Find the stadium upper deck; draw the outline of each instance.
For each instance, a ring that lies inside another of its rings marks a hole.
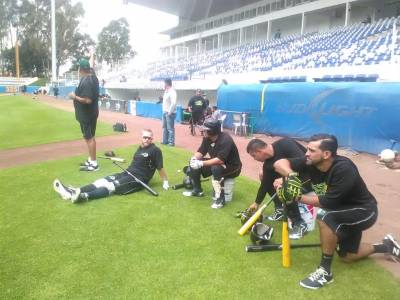
[[[156,1],[140,0],[127,0],[130,2],[165,11],[179,16],[179,26],[164,32],[170,35],[171,39],[161,50],[163,57],[168,58],[174,58],[196,54],[211,50],[222,50],[240,46],[247,43],[270,39],[274,37],[283,37],[295,34],[303,34],[311,32],[321,32],[328,31],[338,26],[344,26],[362,22],[373,22],[379,19],[400,15],[400,0],[265,0],[261,1],[247,0],[228,1],[224,0],[206,0],[198,1],[192,0],[180,1],[174,0]]]

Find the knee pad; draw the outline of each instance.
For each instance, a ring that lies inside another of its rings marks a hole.
[[[221,194],[223,191],[223,187],[220,182],[224,180],[215,180],[213,177],[212,181],[212,185],[214,190],[215,198],[219,199],[218,198],[222,195]]]
[[[92,184],[96,186],[96,188],[103,187],[104,187],[111,193],[113,193],[115,190],[115,186],[113,182],[109,181],[104,178],[102,178],[97,180]]]

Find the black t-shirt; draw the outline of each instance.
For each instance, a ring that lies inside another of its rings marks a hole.
[[[203,97],[201,96],[195,95],[189,100],[188,107],[191,107],[192,111],[195,112],[199,112],[203,111],[206,107],[206,105]]]
[[[287,158],[303,157],[306,151],[306,148],[294,140],[289,138],[285,138],[278,140],[271,144],[274,150],[274,156],[264,161],[263,166],[263,177],[257,195],[255,202],[259,204],[262,202],[267,192],[271,197],[275,192],[273,185],[273,183],[276,179],[281,177],[281,175],[275,171],[273,165],[276,161],[280,159]]]
[[[223,161],[225,165],[237,167],[241,167],[241,163],[238,150],[232,138],[229,134],[223,132],[218,135],[217,141],[213,142],[207,138],[203,138],[202,143],[198,150],[204,157],[208,153],[212,159],[216,157]]]
[[[77,121],[88,121],[97,118],[99,112],[98,108],[99,88],[99,82],[97,77],[93,74],[86,76],[82,77],[77,88],[75,90],[75,95],[81,97],[87,97],[93,101],[89,104],[84,104],[74,100],[75,113]]]
[[[147,147],[143,149],[140,145],[134,155],[131,164],[128,168],[129,173],[130,172],[144,182],[148,182],[152,178],[154,174],[156,169],[159,170],[163,168],[163,157],[161,151],[156,145],[152,144]]]
[[[289,159],[292,169],[301,173],[304,172],[308,173],[311,180],[313,190],[318,196],[321,207],[328,209],[347,209],[351,207],[370,207],[376,205],[376,200],[367,188],[365,183],[361,177],[355,164],[348,158],[341,156],[336,156],[333,161],[333,164],[327,172],[322,172],[313,166],[306,165],[306,158]]]

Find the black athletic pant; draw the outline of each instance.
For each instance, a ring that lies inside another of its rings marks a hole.
[[[219,181],[223,178],[234,178],[240,175],[241,170],[241,166],[232,166],[216,165],[211,166],[206,166],[196,170],[191,168],[188,175],[192,178],[194,190],[198,191],[202,190],[201,186],[200,177],[202,176],[206,178],[212,175],[214,179]]]

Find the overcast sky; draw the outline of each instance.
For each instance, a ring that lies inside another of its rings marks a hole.
[[[178,19],[176,16],[155,10],[133,4],[124,5],[122,0],[73,0],[72,3],[80,2],[83,4],[85,12],[85,18],[81,23],[82,25],[81,32],[90,34],[97,42],[97,36],[104,27],[108,25],[110,21],[125,17],[129,23],[130,27],[130,43],[133,49],[137,51],[142,59],[147,61],[153,59],[163,42],[168,39],[167,36],[158,33],[177,25]]]

